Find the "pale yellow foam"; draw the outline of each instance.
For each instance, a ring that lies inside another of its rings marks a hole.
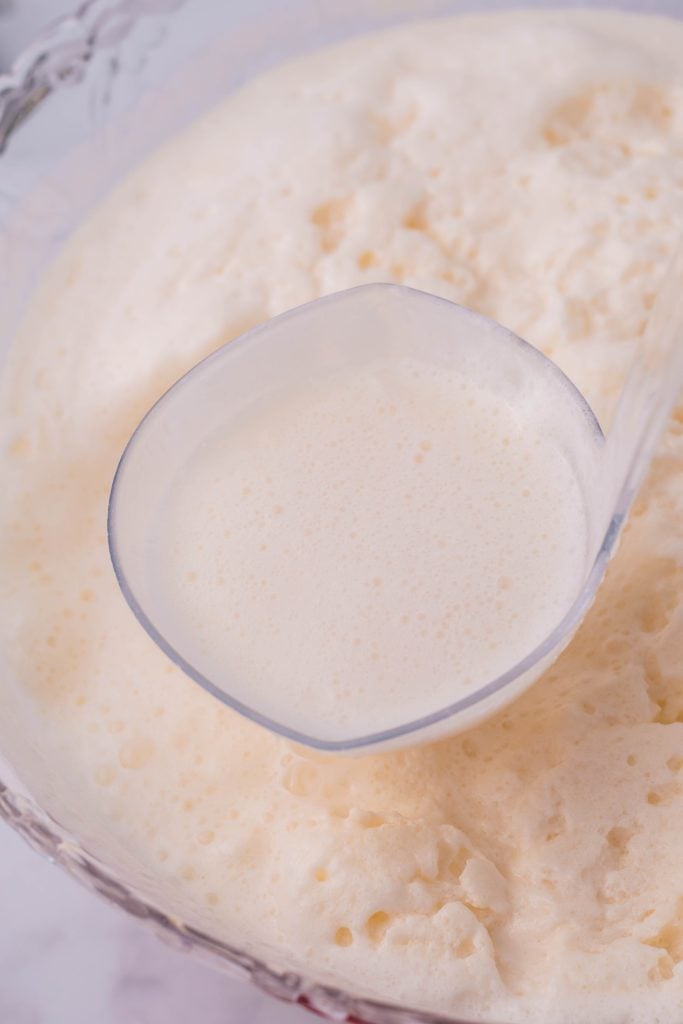
[[[575,642],[542,681],[499,718],[451,742],[352,762],[310,757],[233,716],[169,665],[133,619],[111,575],[105,536],[107,490],[122,446],[150,402],[198,358],[255,322],[321,293],[369,280],[398,280],[437,291],[494,316],[553,355],[607,419],[678,233],[683,191],[683,32],[677,24],[607,16],[538,15],[415,26],[277,71],[232,99],[134,174],[67,247],[33,304],[6,377],[2,399],[3,507],[0,541],[0,635],[22,693],[3,675],[2,743],[48,809],[173,913],[234,943],[374,996],[465,1017],[511,1021],[680,1024],[682,981],[683,745],[683,415],[674,420],[598,600]],[[33,703],[32,716],[18,729],[21,694]]]

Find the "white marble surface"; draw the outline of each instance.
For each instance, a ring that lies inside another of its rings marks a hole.
[[[0,0],[0,72],[4,71],[19,53],[43,27],[78,5],[78,0],[14,0]]]
[[[56,19],[74,10],[81,5],[82,0],[0,0],[0,72],[6,69],[23,48],[28,44],[47,26]]]
[[[194,961],[191,957],[167,947],[141,924],[82,888],[60,869],[35,853],[4,824],[0,824],[0,1024],[237,1024],[311,1024],[316,1019],[300,1008],[279,1004],[248,985]]]

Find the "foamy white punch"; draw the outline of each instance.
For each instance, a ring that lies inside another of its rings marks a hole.
[[[594,606],[561,659],[511,707],[452,740],[366,758],[317,757],[234,714],[176,669],[148,637],[121,597],[106,548],[107,500],[116,464],[140,417],[169,385],[224,340],[319,295],[373,280],[401,281],[486,312],[541,348],[576,382],[607,430],[635,353],[643,350],[642,326],[675,247],[683,201],[683,24],[611,10],[535,10],[412,22],[276,68],[236,92],[136,168],[68,240],[33,297],[0,378],[1,549],[0,553],[1,743],[27,791],[114,876],[188,929],[306,979],[350,993],[449,1018],[533,1023],[682,1024],[683,948],[680,943],[683,847],[683,405],[679,407]]]
[[[235,341],[195,368],[162,398],[139,427],[122,460],[112,493],[109,533],[113,559],[126,596],[152,637],[195,679],[249,717],[301,742],[327,749],[360,749],[457,732],[508,700],[539,675],[563,638],[549,641],[578,597],[595,551],[588,510],[603,435],[580,393],[550,361],[504,328],[442,299],[393,285],[360,288],[302,307]]]

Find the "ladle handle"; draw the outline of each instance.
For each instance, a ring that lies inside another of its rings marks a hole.
[[[683,385],[683,240],[678,248],[666,273],[645,329],[644,339],[624,384],[605,446],[605,519],[610,519],[616,513],[626,513],[643,479],[662,433],[676,404]]]

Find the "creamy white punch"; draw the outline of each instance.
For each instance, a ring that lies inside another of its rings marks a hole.
[[[180,654],[212,682],[224,682],[230,695],[273,720],[314,737],[335,740],[365,736],[432,714],[492,680],[533,651],[560,621],[581,587],[587,563],[587,519],[580,485],[565,453],[548,437],[543,405],[529,399],[526,408],[514,408],[496,387],[495,368],[485,388],[458,370],[447,371],[427,358],[395,358],[338,373],[326,382],[308,378],[285,385],[281,394],[258,404],[203,443],[175,474],[150,524],[148,570],[163,632]]]
[[[618,14],[533,12],[415,24],[306,58],[251,83],[137,169],[67,243],[33,300],[1,380],[0,635],[2,653],[0,743],[36,797],[93,852],[156,906],[221,940],[355,993],[467,1020],[538,1024],[680,1024],[683,979],[683,408],[675,415],[594,606],[568,649],[536,685],[498,716],[461,736],[420,748],[352,759],[309,754],[232,713],[174,667],[143,631],[119,591],[106,548],[107,497],[122,449],[145,411],[183,372],[246,329],[311,298],[364,282],[393,280],[440,294],[493,317],[550,355],[581,389],[606,425],[637,346],[683,219],[683,32],[680,23]]]

